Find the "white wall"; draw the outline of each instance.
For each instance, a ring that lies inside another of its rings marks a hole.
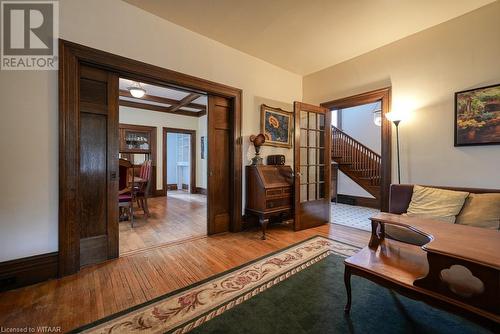
[[[353,107],[347,108],[341,110],[342,116],[342,131],[346,133],[372,150],[380,155],[381,152],[381,128],[374,123],[373,118],[373,112],[377,106],[380,107],[380,102],[376,102]],[[345,174],[339,171],[338,180],[338,194],[357,196],[372,198],[375,198],[366,191]]]
[[[392,86],[393,110],[414,110],[410,119],[400,124],[402,182],[441,185],[500,188],[500,146],[454,147],[454,92],[500,82],[500,1],[490,5],[345,62],[304,77],[303,94],[305,102],[318,103],[349,96],[387,86]],[[394,153],[393,166],[393,180],[397,180],[396,161]]]
[[[248,136],[259,131],[259,106],[255,102],[255,97],[263,97],[288,103],[302,98],[302,77],[292,73],[192,32],[119,0],[63,0],[59,2],[60,12],[60,37],[64,39],[155,65],[243,89],[243,123],[242,130],[245,156],[248,146]],[[0,76],[0,109],[2,120],[0,124],[0,144],[2,159],[0,166],[0,175],[8,175],[2,185],[7,195],[0,203],[0,261],[4,261],[58,250],[58,94],[57,71],[1,71]]]

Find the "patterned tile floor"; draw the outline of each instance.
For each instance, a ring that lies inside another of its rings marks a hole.
[[[333,223],[351,227],[368,231],[371,231],[371,226],[369,218],[376,213],[380,211],[372,208],[336,203],[331,203],[331,222]]]

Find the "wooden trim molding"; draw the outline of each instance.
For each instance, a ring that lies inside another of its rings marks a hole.
[[[204,195],[207,195],[207,189],[205,188],[197,187],[196,189],[196,193]]]
[[[79,108],[80,93],[79,88],[80,64],[102,69],[133,80],[163,86],[180,86],[195,91],[202,91],[213,96],[222,96],[232,101],[231,134],[231,156],[229,173],[231,192],[234,203],[231,209],[230,230],[234,232],[241,231],[242,193],[242,174],[243,156],[241,131],[242,113],[242,90],[222,84],[184,74],[78,44],[60,39],[59,44],[59,197],[59,275],[63,276],[77,272],[80,268],[80,244],[79,191],[78,187],[79,173]]]
[[[336,199],[338,203],[353,205],[367,207],[376,209],[380,209],[380,201],[375,198],[371,198],[351,195],[339,194],[338,194]]]
[[[58,276],[58,253],[56,252],[44,254],[17,259],[0,263],[0,291],[4,291],[32,284],[44,281]]]
[[[381,137],[381,161],[380,207],[381,211],[388,212],[389,206],[389,191],[392,180],[392,123],[384,116],[390,112],[391,104],[391,87],[384,88],[364,93],[323,103],[320,105],[331,110],[334,109],[343,109],[374,102],[381,101],[382,114]]]
[[[191,153],[190,172],[190,176],[191,186],[190,193],[196,193],[196,155],[196,131],[192,130],[184,129],[163,127],[163,142],[162,140],[163,151],[162,155],[163,157],[162,161],[163,169],[162,180],[163,178],[163,188],[168,190],[167,177],[167,145],[166,145],[168,133],[177,133],[186,134],[190,135],[190,143],[191,147],[190,149]],[[184,189],[184,183],[181,188]]]
[[[166,196],[166,190],[164,189],[158,189],[154,191],[154,197],[159,197]]]
[[[119,105],[122,106],[134,108],[160,112],[178,115],[183,116],[194,117],[198,118],[206,114],[206,111],[194,112],[181,110],[173,111],[168,107],[161,106],[140,102],[125,100],[119,100]]]
[[[182,100],[177,100],[169,98],[146,94],[136,102],[147,101],[159,103],[167,104],[171,106],[180,104]],[[207,106],[202,104],[194,103],[191,101],[181,107],[186,107],[200,110],[206,112]],[[137,99],[138,98],[133,97],[129,91],[125,90],[120,90],[118,94],[122,97]],[[197,94],[197,97],[201,96],[201,94]]]

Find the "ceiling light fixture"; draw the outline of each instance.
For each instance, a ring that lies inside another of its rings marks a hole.
[[[382,118],[381,113],[382,112],[381,107],[378,102],[377,104],[376,102],[373,112],[373,120],[375,125],[377,126],[381,126],[382,122]]]
[[[131,95],[136,98],[141,98],[146,94],[146,90],[143,88],[142,87],[140,83],[134,82],[133,86],[128,87],[128,89]]]

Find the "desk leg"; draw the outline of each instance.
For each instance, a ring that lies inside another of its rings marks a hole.
[[[345,265],[344,280],[345,285],[346,289],[347,297],[347,302],[344,309],[345,313],[349,313],[351,308],[352,295],[351,292],[351,272],[349,267]]]
[[[260,217],[259,220],[259,222],[262,227],[262,235],[261,239],[264,240],[266,240],[266,230],[269,220],[262,217]]]

